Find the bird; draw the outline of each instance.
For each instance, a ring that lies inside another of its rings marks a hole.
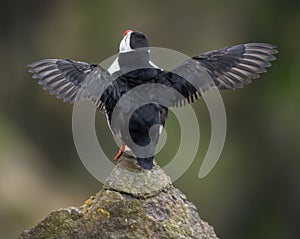
[[[171,71],[163,70],[150,61],[151,47],[147,36],[142,32],[130,30],[126,30],[120,43],[118,57],[116,61],[117,67],[113,73],[97,64],[93,64],[69,59],[44,59],[36,61],[28,65],[29,71],[34,79],[39,79],[39,83],[52,94],[66,102],[73,103],[83,100],[90,100],[100,112],[104,112],[111,130],[121,141],[121,147],[114,159],[118,160],[125,151],[130,151],[135,157],[139,166],[144,170],[151,170],[159,137],[166,122],[169,108],[187,105],[199,100],[207,91],[214,87],[223,90],[234,90],[250,83],[262,73],[266,72],[266,68],[271,66],[270,62],[276,60],[277,46],[266,43],[248,43],[225,47],[218,50],[212,50],[189,58]],[[159,90],[151,90],[151,84],[166,87]],[[144,97],[148,98],[142,106],[137,103],[143,102]],[[144,86],[144,90],[135,90]],[[130,97],[124,97],[131,92]]]

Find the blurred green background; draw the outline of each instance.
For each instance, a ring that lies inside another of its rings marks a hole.
[[[227,112],[228,128],[225,147],[217,165],[207,177],[201,180],[196,177],[207,149],[210,137],[210,122],[205,103],[201,101],[192,104],[200,121],[201,141],[197,156],[189,170],[175,184],[197,207],[201,217],[213,225],[220,238],[255,239],[266,238],[299,238],[300,208],[300,112],[299,108],[300,96],[300,2],[295,0],[209,1],[91,1],[48,1],[28,0],[2,2],[0,10],[0,65],[1,69],[0,102],[0,238],[15,238],[24,230],[31,227],[41,220],[52,210],[62,207],[81,205],[89,196],[94,194],[103,186],[87,172],[79,159],[72,139],[72,106],[56,99],[42,89],[27,71],[26,65],[38,59],[47,58],[67,58],[98,63],[117,53],[123,31],[127,29],[138,30],[147,33],[152,46],[169,48],[191,55],[229,45],[255,41],[268,42],[278,46],[278,59],[266,74],[252,84],[233,92],[222,92]],[[112,139],[103,114],[97,116],[98,137],[101,143],[112,144]],[[157,158],[161,165],[166,164],[178,142],[178,138],[172,137]],[[180,132],[172,114],[166,129],[170,132]],[[107,153],[111,158],[116,152],[117,146],[113,145]]]

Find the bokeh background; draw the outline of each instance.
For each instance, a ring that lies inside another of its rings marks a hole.
[[[248,239],[253,238],[299,238],[300,208],[300,111],[299,107],[300,97],[300,2],[296,0],[208,1],[137,1],[67,1],[55,0],[49,1],[27,0],[1,2],[0,15],[0,220],[0,238],[16,238],[22,231],[31,227],[41,220],[52,210],[63,207],[82,205],[85,200],[99,190],[102,185],[88,173],[79,159],[72,139],[72,106],[52,97],[40,87],[27,71],[26,65],[38,59],[47,58],[68,58],[97,63],[117,53],[123,30],[132,29],[145,32],[150,39],[152,46],[169,48],[191,55],[233,44],[256,41],[267,42],[277,45],[279,50],[278,59],[266,74],[252,84],[233,92],[222,92],[227,112],[228,129],[225,147],[217,165],[207,177],[201,180],[196,177],[207,149],[210,137],[210,119],[204,102],[193,103],[201,129],[201,142],[197,156],[191,167],[175,184],[197,207],[201,217],[213,225],[220,238]],[[156,159],[165,166],[179,142],[179,132],[176,120],[172,114],[167,125],[167,132],[173,135]],[[108,157],[113,157],[117,150],[107,126],[105,116],[98,114],[97,126],[100,143],[106,145]]]

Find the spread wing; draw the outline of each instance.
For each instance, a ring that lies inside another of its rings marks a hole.
[[[259,77],[261,73],[265,72],[267,67],[271,66],[270,62],[276,59],[274,55],[277,53],[276,46],[264,43],[248,43],[224,48],[207,52],[191,58],[186,61],[181,65],[176,68],[170,73],[166,73],[163,80],[166,81],[175,89],[182,94],[183,98],[174,102],[174,106],[179,106],[194,102],[202,96],[202,94],[214,86],[220,89],[228,89],[232,90],[236,88],[240,88],[247,84],[251,83],[251,80]]]
[[[63,99],[66,102],[73,103],[80,100],[89,99],[98,107],[103,110],[104,106],[101,100],[101,96],[105,89],[109,88],[112,92],[113,88],[111,83],[112,81],[112,77],[109,72],[98,65],[67,59],[66,60],[54,59],[45,59],[43,60],[37,61],[29,65],[30,69],[29,72],[34,73],[33,78],[39,78],[39,84],[43,85],[45,90],[49,90],[51,94]]]

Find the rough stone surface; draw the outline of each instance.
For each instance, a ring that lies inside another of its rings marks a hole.
[[[43,239],[41,238],[54,239],[83,238],[96,239],[151,238],[151,239],[178,238],[213,239],[217,238],[212,227],[200,219],[196,207],[186,199],[185,195],[172,185],[169,177],[165,175],[161,168],[157,165],[150,171],[141,170],[136,164],[134,159],[127,157],[123,157],[113,171],[100,192],[95,195],[90,197],[81,207],[72,207],[51,212],[45,219],[33,228],[22,233],[19,239]]]

